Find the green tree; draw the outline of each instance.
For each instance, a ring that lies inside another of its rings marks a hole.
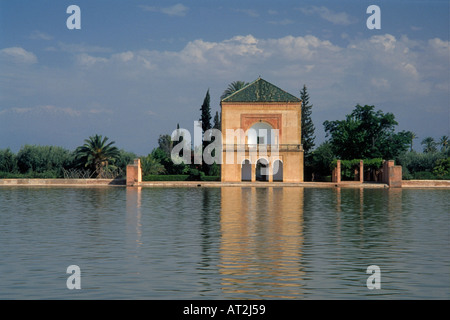
[[[181,174],[185,173],[189,166],[183,163],[179,164],[176,164],[172,161],[170,153],[169,155],[163,150],[159,147],[152,149],[151,155],[150,153],[152,159],[159,163],[164,167],[164,171],[159,172],[158,174],[165,174],[172,175]]]
[[[108,142],[109,138],[105,136],[99,135],[96,134],[95,136],[90,136],[89,139],[85,139],[85,144],[75,149],[76,159],[78,163],[87,168],[88,168],[95,173],[97,177],[102,177],[103,172],[106,167],[113,164],[119,156],[119,150],[112,144],[116,143],[114,141]]]
[[[440,138],[439,144],[441,147],[441,151],[445,152],[448,148],[449,141],[449,137],[445,135]]]
[[[0,150],[0,172],[5,172],[12,173],[17,171],[17,162],[16,155],[8,148],[6,149]]]
[[[407,152],[408,147],[410,144],[410,131],[402,131],[394,134],[390,134],[386,139],[384,143],[380,144],[379,148],[377,149],[381,152],[378,154],[383,155],[383,159],[395,159],[399,155],[403,153]]]
[[[209,89],[208,89],[202,105],[200,109],[201,111],[201,116],[199,120],[201,121],[202,125],[202,129],[203,133],[210,129],[211,129],[211,117],[210,98]]]
[[[395,133],[394,130],[397,123],[393,114],[389,113],[384,114],[381,110],[374,112],[374,106],[364,106],[357,105],[351,114],[347,115],[345,120],[327,121],[323,123],[326,131],[326,135],[331,143],[335,155],[344,160],[378,158],[393,159],[398,155],[406,151],[410,143],[408,132]]]
[[[138,158],[137,157],[136,153],[126,151],[122,149],[120,149],[117,157],[115,160],[114,165],[124,173],[126,173],[126,169],[127,165],[133,163],[134,159]]]
[[[73,159],[71,152],[61,147],[51,146],[46,146],[24,145],[19,151],[17,155],[17,165],[20,173],[47,173],[49,178],[50,177],[58,178],[63,176],[63,169],[71,166]]]
[[[426,153],[435,153],[437,150],[437,144],[434,139],[435,138],[429,137],[427,137],[423,139],[421,143],[423,147],[423,152]]]
[[[309,95],[307,91],[306,85],[305,84],[300,92],[300,97],[302,101],[301,120],[301,142],[303,146],[305,162],[307,165],[309,162],[310,154],[315,145],[314,141],[315,139],[314,133],[315,129],[311,116],[312,112],[312,105],[309,104]]]
[[[212,128],[211,123],[211,117],[210,98],[209,89],[208,89],[202,105],[200,109],[201,111],[201,115],[200,119],[202,127],[203,136],[202,145],[202,150],[205,150],[206,146],[210,143],[210,136],[206,136],[207,134],[207,130],[211,129]],[[205,174],[209,172],[209,167],[204,161],[202,156],[202,170]]]
[[[220,97],[222,101],[224,99],[235,92],[243,88],[248,85],[248,83],[244,81],[234,81],[230,83],[227,88]]]
[[[158,139],[158,145],[160,149],[164,152],[167,157],[170,157],[173,146],[173,142],[170,135],[166,134],[162,135],[160,135]]]
[[[221,123],[219,113],[220,112],[216,111],[213,122],[213,128],[219,130],[221,130]]]
[[[333,149],[330,142],[325,141],[311,153],[311,165],[313,169],[313,172],[315,176],[314,179],[316,180],[331,174],[331,170],[330,166],[331,162],[336,158],[333,152]]]
[[[172,141],[171,139],[172,144],[172,148],[173,148],[177,145],[182,142],[183,138],[183,136],[180,136],[178,141]],[[176,129],[177,131],[180,130],[180,127],[178,122],[177,125]]]
[[[413,132],[409,132],[408,137],[410,141],[410,151],[413,151],[413,141],[418,138],[416,134]]]

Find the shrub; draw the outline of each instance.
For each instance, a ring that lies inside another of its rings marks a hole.
[[[404,167],[402,167],[402,180],[412,180],[414,178],[412,174],[409,172],[408,168]]]
[[[413,176],[414,176],[414,179],[419,180],[435,180],[436,178],[434,174],[430,172],[426,171],[421,171],[419,172],[415,172]]]
[[[406,169],[413,175],[415,173],[427,171],[428,172],[432,172],[436,162],[438,159],[443,158],[443,154],[441,152],[427,153],[418,153],[414,151],[408,152],[403,154],[396,159],[396,163]]]
[[[142,177],[143,181],[187,181],[189,176],[190,175],[146,175]]]
[[[34,172],[35,173],[45,173],[50,171],[53,172],[45,175],[53,175],[56,177],[63,177],[63,169],[71,166],[73,159],[71,152],[61,147],[47,146],[38,146],[26,145],[20,149],[17,155],[17,164],[20,173]]]
[[[311,175],[313,172],[316,180],[322,177],[330,175],[331,171],[330,164],[333,160],[335,156],[332,151],[331,144],[328,142],[324,142],[317,148],[312,152],[311,157],[311,166],[310,164],[311,171]]]
[[[203,181],[204,176],[205,178],[205,173],[197,169],[190,169],[188,179],[190,181]]]
[[[450,157],[449,157],[445,159],[438,159],[435,164],[435,167],[433,168],[433,172],[437,177],[442,178],[449,175],[450,171]]]
[[[204,176],[202,181],[219,181],[221,180],[220,176]]]
[[[17,171],[17,163],[16,156],[11,151],[8,147],[7,149],[1,150],[0,151],[0,171],[5,172],[12,172],[10,173]]]
[[[0,179],[55,179],[60,178],[57,172],[50,170],[49,171],[41,172],[40,173],[31,171],[24,173],[12,172],[14,173],[8,172],[0,172]]]

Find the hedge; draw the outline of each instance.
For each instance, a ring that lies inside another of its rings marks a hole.
[[[220,178],[220,176],[205,176],[201,179],[204,179],[201,181],[218,181],[222,180]]]
[[[189,176],[190,175],[146,175],[141,179],[144,181],[187,181]]]
[[[0,171],[0,179],[56,179],[61,178],[60,175],[55,172],[56,171],[48,170],[50,171],[41,172],[37,172],[31,171],[26,173],[8,172]]]

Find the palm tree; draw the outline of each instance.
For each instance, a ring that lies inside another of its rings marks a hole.
[[[423,152],[426,153],[432,153],[437,151],[436,147],[436,143],[432,137],[425,137],[427,138],[423,139],[421,143],[424,147]]]
[[[145,175],[154,175],[163,174],[165,171],[165,169],[158,159],[154,158],[151,154],[148,155],[140,158],[141,160],[142,174]]]
[[[409,131],[408,132],[408,137],[410,140],[410,149],[411,153],[413,149],[413,140],[418,138],[416,134],[416,133]]]
[[[441,147],[441,151],[446,151],[448,147],[449,139],[449,137],[444,135],[440,139],[439,144]]]
[[[227,97],[237,91],[249,84],[244,81],[234,81],[230,83],[227,88],[223,93],[221,97],[221,100],[225,99]]]
[[[90,136],[89,139],[85,139],[85,145],[78,147],[75,151],[75,156],[79,163],[85,167],[89,168],[95,172],[97,177],[102,177],[103,171],[106,166],[110,163],[114,163],[117,157],[118,158],[120,154],[118,148],[112,145],[116,142],[112,141],[107,144],[109,138],[105,136],[104,138],[100,135],[96,135],[94,136]]]

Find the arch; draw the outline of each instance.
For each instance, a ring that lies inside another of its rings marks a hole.
[[[256,180],[259,181],[269,181],[269,162],[268,160],[264,158],[261,158],[257,160],[256,165],[256,171],[255,169],[256,176]]]
[[[283,181],[283,162],[279,159],[278,159],[273,162],[273,181]]]
[[[250,160],[246,159],[241,163],[241,181],[251,181],[252,171],[251,164]]]
[[[255,123],[251,126],[247,132],[248,140],[247,144],[266,144],[266,145],[270,144],[275,143],[275,134],[274,129],[271,124],[268,123],[263,121],[260,121]]]

